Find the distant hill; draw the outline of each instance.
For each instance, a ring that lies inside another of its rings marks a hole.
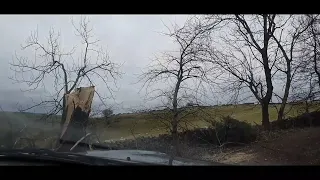
[[[12,128],[15,129],[20,129],[27,125],[30,127],[35,128],[41,128],[49,125],[49,122],[58,122],[61,116],[59,115],[53,116],[49,119],[46,120],[48,121],[41,121],[42,117],[46,114],[41,114],[26,112],[2,112],[4,111],[0,112],[0,130],[8,130]],[[55,123],[53,124],[58,124],[56,123]]]

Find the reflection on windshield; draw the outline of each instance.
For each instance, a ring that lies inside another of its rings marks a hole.
[[[2,58],[1,65],[0,78],[3,83],[1,87],[0,140],[1,148],[17,149],[30,148],[43,148],[61,152],[87,153],[87,155],[117,158],[149,161],[176,165],[200,162],[209,162],[217,165],[224,164],[258,165],[273,164],[319,164],[318,155],[320,132],[319,92],[320,86],[319,54],[320,40],[319,16],[310,14],[290,15],[258,14],[248,15],[229,14],[223,15],[101,16],[1,16],[0,21],[8,26],[0,27],[3,45],[1,50]],[[149,154],[162,154],[156,157]]]

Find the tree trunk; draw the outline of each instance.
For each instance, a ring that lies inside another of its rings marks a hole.
[[[307,99],[305,102],[305,113],[309,113],[309,104]]]
[[[279,121],[283,119],[285,107],[286,106],[289,94],[289,92],[291,84],[291,78],[294,78],[292,77],[291,76],[291,60],[285,53],[285,52],[280,44],[281,43],[278,43],[281,49],[283,50],[283,53],[285,55],[286,65],[286,70],[287,68],[286,75],[286,81],[284,95],[282,99],[282,101],[280,109],[278,113],[278,117],[277,120]],[[292,50],[291,48],[291,54],[292,52],[293,48]],[[292,54],[291,57],[292,59]]]
[[[171,123],[172,127],[172,131],[171,133],[172,137],[172,141],[173,151],[171,154],[169,161],[169,165],[172,165],[174,157],[174,156],[179,155],[180,155],[179,150],[178,133],[178,106],[177,101],[178,93],[180,86],[182,78],[180,75],[180,78],[178,78],[175,88],[175,92],[174,90],[172,105],[173,103],[173,118]]]
[[[179,151],[179,145],[178,132],[177,128],[178,130],[178,124],[177,117],[178,119],[178,114],[176,113],[173,118],[172,125],[172,145],[173,147],[169,161],[169,165],[172,165],[173,164],[173,160],[175,156],[180,154]]]
[[[282,103],[278,113],[277,121],[281,121],[283,118],[284,113],[285,105],[286,104]]]
[[[57,140],[56,143],[55,148],[59,148],[61,144],[60,142],[60,138],[62,133],[63,127],[66,120],[66,111],[67,113],[66,109],[67,111],[66,98],[66,93],[63,97],[62,112],[62,114],[60,122],[60,129],[57,136]]]
[[[66,120],[66,109],[67,111],[66,105],[67,107],[66,102],[66,95],[64,95],[63,98],[63,107],[61,119],[60,124],[60,131],[61,131]]]
[[[262,125],[264,129],[264,130],[269,131],[270,129],[269,113],[269,109],[268,107],[269,103],[265,102],[264,102],[261,104],[262,108]]]
[[[281,106],[278,113],[278,117],[277,120],[279,121],[283,119],[285,107],[287,103],[287,98],[288,100],[289,93],[291,82],[291,73],[287,73],[287,79],[285,88],[284,97],[283,95]],[[288,71],[291,71],[289,68]]]
[[[271,37],[268,26],[268,16],[269,15],[265,14],[263,16],[264,22],[264,26],[263,24],[264,30],[264,38],[263,36],[264,42],[264,46],[261,50],[261,52],[263,63],[264,72],[266,80],[267,87],[267,91],[265,96],[262,100],[262,104],[261,102],[262,108],[262,124],[265,130],[270,130],[269,113],[269,103],[272,97],[273,89],[272,79],[271,70],[269,66],[268,51],[268,44]]]

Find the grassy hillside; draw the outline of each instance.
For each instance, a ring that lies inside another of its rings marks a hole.
[[[60,117],[59,116],[55,116],[45,121],[41,120],[42,114],[27,113],[13,112],[0,112],[0,146],[8,147],[12,147],[13,144],[17,143],[15,147],[22,143],[24,144],[31,139],[35,140],[34,143],[38,146],[43,147],[47,147],[53,141],[47,141],[52,137],[56,137],[59,131],[59,123],[57,123]],[[19,140],[19,137],[23,137],[24,138]]]
[[[149,136],[167,133],[168,129],[165,124],[169,124],[171,115],[169,111],[156,111],[158,112],[147,113],[123,114],[117,115],[111,118],[111,123],[107,124],[105,119],[101,118],[95,118],[90,120],[94,125],[89,129],[96,131],[99,136],[101,141],[124,138],[129,138],[141,136]],[[223,116],[232,116],[237,119],[248,122],[252,124],[261,124],[261,109],[259,105],[238,105],[236,106],[222,106],[199,108],[191,108],[182,114],[183,117],[180,123],[180,127],[189,129],[209,126],[211,121],[216,120]],[[2,112],[0,114],[0,123],[1,136],[11,127],[17,130],[22,129],[26,123],[28,127],[28,132],[42,138],[56,135],[59,128],[59,115],[49,121],[45,122],[39,120],[42,115],[40,114],[24,113]],[[287,108],[288,113],[285,117],[299,115],[303,110],[303,106],[294,106],[288,105]],[[277,111],[275,107],[271,106],[270,109],[270,117],[271,121],[276,119],[277,115]]]
[[[113,117],[112,122],[109,127],[105,128],[105,125],[102,123],[105,119],[95,120],[100,122],[101,139],[111,139],[128,138],[132,138],[134,133],[135,137],[140,136],[147,136],[156,135],[164,133],[167,133],[167,129],[164,123],[167,123],[170,118],[170,113],[162,111],[163,112],[152,113],[124,114]],[[253,124],[261,124],[261,109],[259,105],[239,105],[235,106],[229,106],[209,107],[198,109],[191,109],[187,113],[180,115],[185,117],[180,121],[180,127],[185,128],[191,129],[192,128],[205,127],[210,125],[210,121],[215,120],[219,120],[220,117],[229,115],[237,119]],[[290,117],[297,116],[303,112],[303,105],[296,106],[288,105],[286,109],[287,112],[286,117]],[[275,107],[271,106],[269,111],[270,119],[271,121],[276,120],[277,116],[277,111]],[[319,106],[314,106],[313,109],[315,109]],[[168,117],[166,119],[162,117]],[[279,108],[279,105],[276,106]]]

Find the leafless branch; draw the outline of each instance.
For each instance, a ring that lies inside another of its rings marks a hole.
[[[165,90],[157,88],[150,91],[159,93],[153,94],[153,98],[164,98],[165,102],[164,103],[172,116],[166,117],[169,119],[171,132],[173,139],[173,145],[175,148],[174,154],[179,153],[178,144],[178,125],[180,120],[182,111],[178,108],[183,106],[181,103],[183,99],[189,96],[188,93],[184,95],[183,92],[187,92],[182,90],[187,90],[190,85],[190,80],[194,80],[200,82],[209,82],[214,74],[214,67],[209,65],[208,54],[209,52],[207,47],[209,46],[210,31],[205,29],[209,27],[204,27],[201,20],[196,17],[191,18],[181,27],[174,25],[173,30],[169,29],[169,33],[165,33],[178,44],[178,51],[169,53],[164,53],[164,56],[156,58],[153,64],[149,66],[147,70],[138,77],[143,83],[142,87],[146,89],[148,95],[150,95],[148,89],[156,84],[165,83],[167,84],[172,82],[172,86]],[[162,121],[165,126],[169,126],[166,122]],[[218,22],[214,25],[218,26]],[[172,158],[170,162],[172,163]],[[195,90],[197,90],[199,86]]]
[[[55,105],[45,118],[62,112],[61,126],[65,120],[65,100],[64,95],[70,93],[82,83],[88,80],[91,85],[94,81],[100,79],[108,89],[111,95],[113,90],[110,85],[110,79],[114,84],[118,77],[122,77],[119,71],[119,65],[111,61],[109,58],[108,52],[102,48],[98,48],[98,41],[94,36],[92,27],[90,27],[89,19],[85,17],[80,20],[79,24],[76,24],[72,19],[72,24],[75,30],[75,35],[80,38],[82,47],[83,47],[82,52],[78,58],[75,58],[77,48],[72,47],[70,51],[65,51],[60,39],[61,37],[60,32],[56,32],[53,28],[49,31],[49,35],[46,42],[40,37],[37,30],[31,33],[22,47],[22,50],[33,49],[35,53],[34,59],[30,59],[27,57],[19,57],[17,53],[11,64],[11,69],[16,75],[10,78],[18,83],[24,83],[28,85],[31,91],[42,87],[49,86],[50,91],[55,90],[54,94],[42,101],[23,109],[25,111],[31,110],[35,107],[50,103]],[[102,87],[101,83],[94,85]],[[52,82],[52,84],[44,83],[46,82]]]

